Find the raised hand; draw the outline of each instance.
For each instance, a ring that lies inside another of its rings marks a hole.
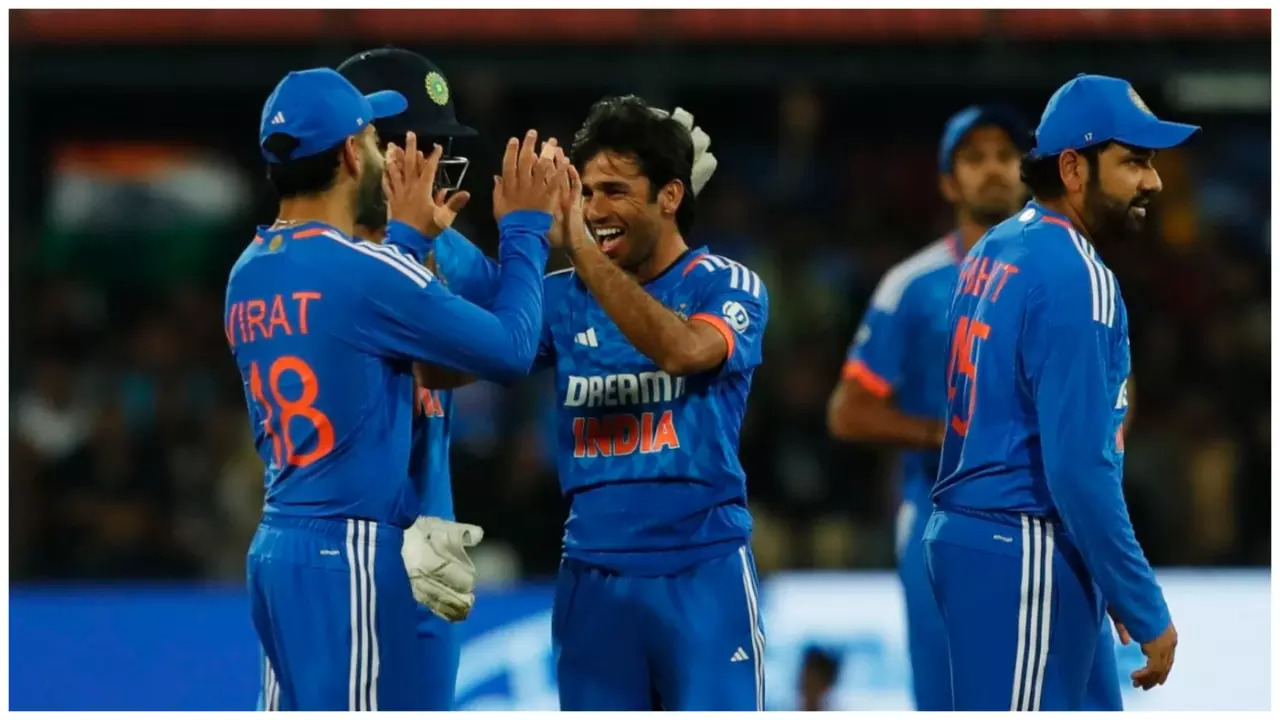
[[[418,148],[416,134],[410,131],[406,137],[406,147],[402,149],[392,143],[388,144],[383,182],[390,218],[410,225],[428,237],[434,237],[451,225],[471,197],[468,192],[458,192],[449,197],[446,190],[434,191],[434,182],[443,150],[440,145],[434,145],[429,155],[424,156]]]
[[[537,142],[537,131],[529,130],[522,142],[512,137],[508,142],[503,158],[502,175],[495,178],[493,201],[495,219],[500,220],[510,212],[521,210],[532,210],[554,214],[562,192],[563,183],[556,178],[565,172],[564,167],[557,168],[554,156],[544,152],[542,158],[534,152]]]

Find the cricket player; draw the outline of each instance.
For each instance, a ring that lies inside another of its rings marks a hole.
[[[405,558],[420,601],[417,631],[425,658],[426,673],[422,680],[428,703],[417,710],[452,710],[461,647],[453,622],[464,619],[474,603],[475,569],[465,551],[484,536],[480,527],[455,522],[449,456],[453,403],[452,390],[418,387],[414,410],[409,477],[420,516],[406,535]],[[363,93],[394,90],[407,98],[408,107],[403,113],[374,121],[380,142],[404,146],[408,133],[441,147],[430,226],[424,229],[428,242],[427,266],[457,295],[485,308],[492,302],[499,278],[497,264],[485,263],[478,266],[485,274],[478,276],[473,265],[458,266],[448,248],[455,246],[472,247],[467,239],[442,240],[440,236],[457,235],[451,224],[470,198],[467,192],[457,192],[470,161],[452,154],[453,138],[475,136],[477,131],[458,122],[449,85],[442,71],[422,55],[398,48],[381,48],[357,53],[339,66],[337,70]],[[356,234],[363,239],[381,243],[386,233],[386,211],[375,212],[357,218]]]
[[[1021,173],[1034,198],[1021,212],[993,228],[964,259],[950,309],[946,425],[938,480],[931,495],[936,506],[925,530],[925,556],[949,642],[955,710],[1069,710],[1082,708],[1101,623],[1109,610],[1124,644],[1136,639],[1147,658],[1147,666],[1132,673],[1133,684],[1146,690],[1167,681],[1178,637],[1159,585],[1134,535],[1121,489],[1126,385],[1130,372],[1127,313],[1116,280],[1098,251],[1142,229],[1150,200],[1163,186],[1152,164],[1156,151],[1181,144],[1199,128],[1158,120],[1126,80],[1081,74],[1061,87],[1048,102]]]
[[[947,310],[962,258],[989,228],[1015,213],[1025,197],[1019,175],[1019,156],[1030,147],[1031,129],[1012,111],[996,106],[973,106],[956,113],[946,124],[939,147],[940,190],[955,209],[955,229],[889,270],[880,282],[851,345],[841,378],[828,403],[828,428],[835,439],[886,444],[902,448],[899,483],[901,498],[896,526],[898,566],[905,601],[915,709],[934,711],[951,709],[950,671],[945,631],[929,583],[923,548],[924,527],[933,507],[928,495],[936,478],[944,425],[944,366],[947,344]]]
[[[741,422],[768,315],[768,295],[758,275],[734,261],[687,246],[682,236],[693,226],[694,199],[717,167],[707,136],[682,109],[667,114],[631,96],[597,102],[574,142],[571,193],[584,202],[565,206],[550,237],[568,252],[574,268],[547,275],[544,328],[536,365],[555,367],[558,398],[558,462],[562,488],[571,503],[552,625],[562,710],[752,710],[764,706],[763,643],[743,472],[737,456]],[[437,248],[448,242],[461,272],[480,279],[491,274],[490,261],[458,235],[441,235]]]
[[[607,98],[595,104],[571,144],[571,186],[553,242],[562,244],[574,267],[546,277],[546,316],[537,364],[554,367],[558,399],[559,477],[570,506],[551,624],[562,710],[762,710],[764,705],[764,633],[760,617],[744,473],[738,457],[739,435],[754,369],[761,363],[762,340],[768,317],[768,294],[758,275],[736,261],[685,245],[694,219],[694,197],[715,168],[708,137],[679,109],[669,116],[632,96]]]
[[[936,478],[946,402],[943,375],[948,342],[947,309],[963,257],[991,227],[1015,213],[1025,194],[1020,178],[1020,154],[1030,148],[1031,132],[1016,112],[997,106],[973,106],[956,113],[946,124],[939,148],[940,189],[955,209],[956,229],[891,269],[880,282],[848,354],[843,373],[828,405],[828,428],[836,439],[896,445],[903,448],[900,469],[901,500],[897,524],[898,570],[905,598],[913,693],[917,710],[946,710],[951,708],[950,670],[945,633],[929,581],[924,555],[923,532],[932,510],[929,494]],[[1103,622],[1084,709],[1123,710],[1110,626]]]
[[[491,313],[455,296],[399,247],[422,248],[435,171],[411,142],[403,150],[393,146],[385,171],[372,121],[404,112],[407,100],[396,91],[363,95],[336,71],[322,68],[287,74],[267,99],[261,115],[260,146],[281,201],[277,220],[257,233],[231,271],[226,294],[224,329],[242,378],[257,449],[265,464],[265,514],[250,547],[247,571],[253,621],[264,650],[262,709],[319,710],[413,709],[423,706],[423,655],[414,631],[417,609],[401,554],[403,530],[414,522],[418,508],[404,505],[408,478],[414,361],[429,362],[484,376],[511,378],[525,374],[534,356],[542,307],[541,278],[552,214],[567,177],[533,154],[537,135],[531,131],[521,148],[510,142],[494,200],[501,233],[502,280]],[[353,240],[356,216],[384,200],[390,211],[389,247]]]

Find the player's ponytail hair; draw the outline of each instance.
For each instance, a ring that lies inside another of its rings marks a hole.
[[[652,199],[656,199],[658,190],[673,180],[681,180],[686,191],[676,213],[676,223],[681,234],[687,234],[692,228],[696,212],[696,200],[692,180],[694,146],[690,131],[677,120],[654,112],[648,103],[634,95],[607,97],[593,104],[583,125],[575,135],[570,150],[570,161],[581,170],[586,162],[604,150],[634,156],[642,174],[651,182]]]

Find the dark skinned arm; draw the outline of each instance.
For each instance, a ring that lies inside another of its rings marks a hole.
[[[634,278],[614,264],[587,234],[571,232],[566,247],[577,273],[618,328],[637,350],[652,360],[665,372],[674,376],[690,375],[714,369],[724,362],[729,350],[729,343],[719,329],[710,323],[697,319],[685,320],[650,295]]]
[[[944,429],[943,423],[937,420],[909,415],[892,406],[889,395],[871,391],[855,377],[844,377],[834,390],[827,405],[827,430],[833,438],[844,441],[900,445],[905,447],[937,449],[941,447]]]

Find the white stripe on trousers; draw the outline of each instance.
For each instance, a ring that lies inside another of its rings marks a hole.
[[[753,572],[746,546],[741,546],[739,551],[743,572],[743,581],[751,632],[755,670],[756,692],[756,711],[764,711],[765,678],[764,673],[764,636],[760,626],[757,591]]]
[[[1043,689],[1044,676],[1049,650],[1050,611],[1052,607],[1054,534],[1053,524],[1049,521],[1024,515],[1022,519],[1022,564],[1017,650],[1013,678],[1011,711],[1039,711]]]
[[[351,632],[350,638],[351,646],[349,681],[349,711],[377,710],[377,683],[379,670],[378,645],[376,634],[376,595],[374,567],[377,526],[371,521],[348,519],[347,552],[350,578]]]
[[[262,658],[263,664],[262,695],[262,711],[279,711],[279,684],[269,660],[263,650]]]

